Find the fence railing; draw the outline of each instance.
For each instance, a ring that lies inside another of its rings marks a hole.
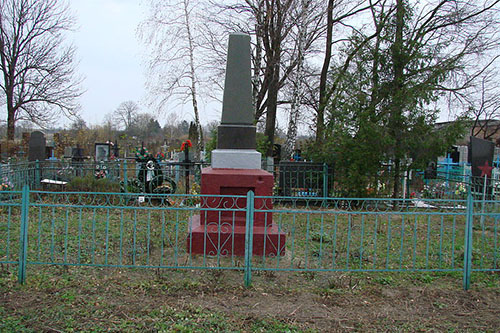
[[[78,162],[55,160],[44,160],[46,161],[23,162],[12,164],[5,164],[0,166],[0,180],[11,185],[14,188],[20,190],[24,184],[28,184],[30,188],[39,189],[55,187],[66,183],[77,177],[83,178],[87,177],[104,178],[116,183],[125,182],[125,189],[128,182],[138,177],[140,173],[146,172],[140,163],[133,161],[121,160],[102,162]],[[187,186],[188,188],[194,183],[200,183],[201,169],[209,165],[205,163],[161,162],[160,161],[159,166],[163,175],[170,178],[180,186],[183,192]],[[65,189],[62,185],[58,189]]]
[[[125,193],[89,193],[30,191],[27,185],[21,191],[0,192],[0,264],[18,264],[19,280],[23,284],[27,275],[27,268],[39,265],[197,269],[223,269],[244,271],[245,284],[250,284],[253,271],[395,272],[462,272],[464,289],[469,288],[471,273],[482,271],[500,271],[498,236],[499,232],[500,202],[474,200],[471,194],[464,200],[442,200],[342,199],[291,197],[259,197],[250,192],[245,196],[151,195]],[[207,219],[205,234],[196,241],[192,236],[194,219],[203,216]],[[257,226],[253,224],[259,214],[264,217],[260,238],[256,238]],[[244,240],[238,239],[236,232],[242,225]],[[272,250],[257,255],[259,247]],[[242,243],[244,250],[239,255],[237,249]],[[202,253],[193,250],[201,245]]]
[[[54,160],[44,160],[46,161],[24,162],[0,166],[0,177],[16,189],[20,190],[24,184],[29,184],[31,189],[47,189],[51,187],[65,190],[63,186],[58,186],[77,177],[93,177],[104,178],[117,183],[125,183],[124,189],[129,182],[138,177],[141,172],[145,172],[140,163],[130,160],[119,160],[104,162],[78,162]],[[282,162],[271,167],[268,171],[273,173],[275,181],[275,194],[282,196],[311,197],[327,197],[332,193],[333,185],[333,169],[324,164],[305,162]],[[201,169],[210,165],[206,163],[160,162],[159,165],[164,176],[168,177],[181,187],[177,193],[188,193],[193,183],[199,184],[201,180]]]

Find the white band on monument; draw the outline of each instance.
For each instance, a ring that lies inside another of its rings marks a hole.
[[[261,169],[261,154],[255,150],[233,149],[216,149],[211,152],[211,160],[212,168],[224,168],[247,169]]]

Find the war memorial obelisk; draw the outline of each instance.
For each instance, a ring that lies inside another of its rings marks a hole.
[[[261,154],[256,151],[256,131],[252,104],[250,36],[245,34],[230,34],[229,39],[221,124],[218,128],[217,149],[212,151],[212,166],[202,170],[201,185],[202,202],[200,215],[194,216],[190,221],[187,248],[190,253],[213,255],[245,255],[246,212],[240,208],[246,208],[246,198],[210,197],[210,195],[239,196],[246,196],[249,191],[253,191],[256,197],[265,196],[270,198],[256,198],[254,203],[255,209],[262,210],[254,214],[252,251],[254,255],[283,255],[285,250],[285,233],[279,231],[277,226],[273,224],[272,213],[266,211],[272,208],[273,175],[261,169]],[[230,211],[231,207],[242,211]]]

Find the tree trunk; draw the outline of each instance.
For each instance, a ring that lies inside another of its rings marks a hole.
[[[305,40],[307,32],[307,29],[305,21],[306,14],[308,10],[309,1],[302,0],[301,5],[301,11],[298,28],[297,55],[297,68],[294,75],[292,75],[292,85],[293,83],[292,97],[288,127],[286,140],[283,151],[283,156],[285,156],[288,160],[292,154],[296,144],[297,134],[297,130],[300,106],[300,98],[302,94],[303,71],[304,49]]]
[[[327,76],[330,65],[330,61],[332,52],[333,26],[333,10],[334,0],[328,0],[327,17],[327,31],[325,51],[325,56],[322,68],[320,77],[319,98],[319,103],[317,112],[316,125],[316,143],[320,143],[324,137],[325,125],[324,121],[325,115],[324,115],[327,103]]]
[[[15,113],[13,109],[11,108],[10,107],[8,111],[7,128],[7,140],[10,141],[14,140],[15,136]]]
[[[396,19],[396,27],[395,40],[392,49],[393,70],[394,72],[392,97],[392,107],[390,119],[390,128],[393,136],[394,144],[394,159],[395,163],[394,176],[393,198],[398,198],[399,194],[399,186],[401,166],[400,167],[401,159],[405,157],[402,154],[402,134],[403,130],[402,126],[403,100],[403,76],[405,63],[403,57],[403,38],[404,16],[404,7],[403,0],[397,0]]]
[[[257,15],[256,32],[256,40],[254,62],[254,69],[252,91],[254,114],[255,123],[259,121],[260,116],[258,112],[259,105],[258,104],[258,100],[259,92],[261,88],[260,79],[262,68],[262,12],[258,11]]]
[[[14,100],[13,96],[14,94],[13,89],[8,89],[10,88],[8,85],[7,90],[6,96],[7,112],[7,140],[10,141],[14,140],[15,136],[16,109],[14,107]]]
[[[189,64],[190,68],[191,92],[191,96],[193,108],[195,119],[195,124],[197,135],[196,141],[197,147],[195,157],[195,159],[199,161],[201,158],[201,152],[203,151],[202,132],[200,121],[197,99],[196,81],[194,61],[194,43],[193,38],[191,33],[190,20],[188,8],[188,1],[184,0],[184,14],[187,34],[189,46]]]
[[[276,124],[277,104],[279,85],[279,65],[276,61],[271,70],[270,75],[272,76],[270,81],[267,100],[267,105],[265,133],[264,133],[268,141],[269,146],[267,148],[266,157],[273,157],[273,151],[275,131]]]

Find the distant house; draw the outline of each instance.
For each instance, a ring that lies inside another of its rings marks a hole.
[[[454,143],[458,146],[468,145],[470,136],[492,141],[498,146],[500,146],[500,120],[496,119],[485,119],[479,120],[471,121],[466,131],[464,131],[463,136]],[[435,125],[437,129],[442,128],[452,123],[453,122],[440,122]]]

